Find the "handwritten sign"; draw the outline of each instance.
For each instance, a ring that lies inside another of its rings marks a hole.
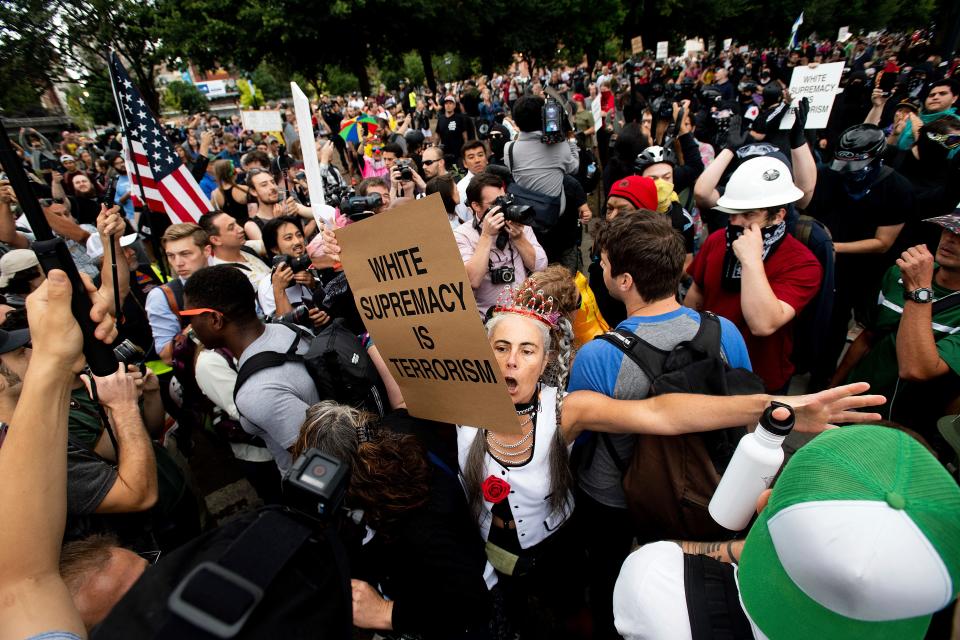
[[[244,130],[250,130],[258,132],[270,132],[282,130],[282,122],[279,110],[263,110],[261,111],[241,111],[241,117]]]
[[[641,54],[643,51],[643,43],[642,36],[638,36],[631,39],[631,46],[632,54],[635,55]]]
[[[805,129],[821,129],[826,127],[838,89],[844,66],[842,62],[818,65],[812,68],[808,66],[795,67],[790,82],[789,89],[793,105],[796,105],[800,98],[807,97],[810,103],[810,107]],[[785,129],[792,127],[795,117],[791,110],[783,119],[780,128]]]
[[[499,432],[520,434],[519,421],[483,326],[467,275],[439,195],[433,195],[337,230],[336,235],[342,250],[341,258],[358,310],[392,376],[398,384],[411,416],[484,428]]]
[[[658,60],[663,60],[667,59],[668,55],[668,41],[662,41],[657,43],[656,58]]]

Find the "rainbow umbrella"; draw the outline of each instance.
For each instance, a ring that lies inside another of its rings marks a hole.
[[[346,120],[341,123],[341,127],[339,134],[346,142],[360,142],[360,138],[359,127],[365,124],[367,133],[374,133],[379,127],[378,121],[369,115],[363,114],[363,115]]]

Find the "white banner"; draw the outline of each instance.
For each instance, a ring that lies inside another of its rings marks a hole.
[[[297,127],[301,144],[301,149],[310,197],[312,213],[319,226],[322,224],[332,229],[334,228],[334,209],[326,204],[323,181],[321,177],[309,102],[306,96],[295,82],[290,82],[297,123]]]
[[[280,110],[263,110],[261,111],[241,111],[242,127],[246,130],[251,130],[257,132],[269,132],[282,131],[282,124]]]
[[[817,65],[812,68],[808,66],[795,67],[791,79],[789,89],[793,107],[797,104],[800,98],[807,97],[810,103],[810,107],[805,129],[821,129],[826,127],[838,89],[844,66],[842,62]],[[795,117],[791,111],[782,120],[780,129],[789,129],[793,124]]]

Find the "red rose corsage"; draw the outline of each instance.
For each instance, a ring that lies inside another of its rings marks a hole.
[[[483,482],[481,487],[484,499],[489,502],[496,504],[504,500],[510,492],[510,487],[509,483],[497,477],[491,475]]]

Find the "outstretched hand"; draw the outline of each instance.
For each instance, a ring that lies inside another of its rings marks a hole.
[[[887,399],[881,395],[859,395],[869,390],[870,386],[867,382],[858,382],[824,390],[817,393],[794,396],[776,397],[777,401],[788,404],[794,408],[796,421],[794,431],[809,433],[818,433],[842,423],[861,423],[882,419],[879,413],[855,411],[858,409],[883,405]]]

